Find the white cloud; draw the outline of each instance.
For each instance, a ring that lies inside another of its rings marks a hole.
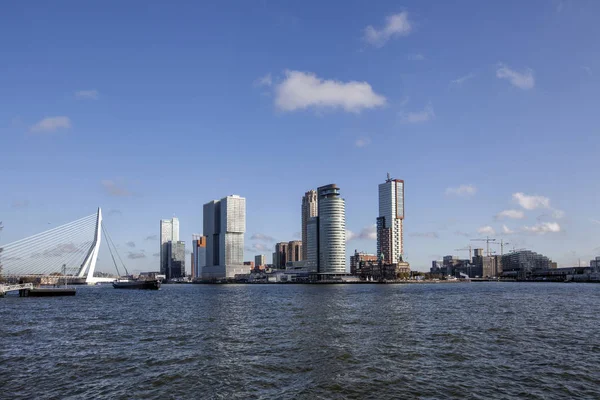
[[[600,224],[600,220],[594,219],[589,220],[593,223],[598,224]]]
[[[510,209],[511,210],[506,210],[502,211],[496,215],[495,219],[502,219],[506,218],[515,219],[521,219],[525,218],[525,214],[523,211]]]
[[[69,118],[65,116],[57,116],[55,117],[48,117],[43,119],[31,127],[30,130],[32,132],[53,132],[59,129],[66,129],[71,128],[71,122]]]
[[[400,115],[402,122],[409,123],[421,123],[426,122],[436,117],[435,116],[433,108],[431,104],[428,104],[422,111],[408,112],[401,112]]]
[[[254,82],[254,86],[265,86],[269,87],[272,86],[272,78],[271,73],[269,73],[264,76],[259,78]]]
[[[130,196],[133,194],[123,186],[123,185],[111,180],[102,180],[101,183],[104,188],[108,194],[113,196],[122,197]]]
[[[358,138],[355,142],[355,146],[359,148],[365,147],[371,144],[371,139],[368,137],[361,137],[363,138]]]
[[[317,109],[336,108],[341,108],[345,111],[357,113],[364,109],[370,109],[386,105],[386,98],[374,92],[370,84],[356,81],[343,82],[318,78],[315,74],[297,71],[285,70],[286,78],[275,87],[275,106],[284,111],[293,111],[312,107]]]
[[[451,82],[452,85],[460,86],[466,81],[473,78],[475,76],[473,73],[469,73],[469,74],[453,80]]]
[[[531,226],[524,226],[522,231],[538,234],[553,233],[557,233],[561,231],[561,228],[559,224],[555,222],[546,222]]]
[[[564,211],[556,209],[554,209],[552,213],[552,218],[559,219],[563,218],[565,214]]]
[[[532,195],[527,195],[521,192],[519,192],[512,195],[514,201],[515,201],[523,208],[527,210],[533,210],[539,208],[550,208],[550,199],[546,197],[542,196]]]
[[[483,226],[478,229],[478,233],[484,235],[495,235],[496,233],[492,226]]]
[[[75,93],[75,97],[79,99],[89,99],[94,100],[98,99],[99,94],[97,90],[81,90],[76,92]]]
[[[454,195],[466,197],[474,195],[477,191],[477,189],[474,185],[470,184],[463,184],[458,187],[453,187],[455,188],[450,187],[446,189],[445,193],[447,194],[445,195]]]
[[[434,239],[438,239],[439,237],[439,235],[435,232],[413,232],[415,233],[410,233],[409,236],[414,237],[430,238]]]
[[[533,88],[535,84],[535,80],[532,69],[527,69],[523,72],[519,72],[511,69],[507,66],[503,64],[499,64],[496,74],[497,78],[504,79],[508,80],[512,85],[525,90]]]
[[[386,25],[379,30],[370,25],[365,28],[364,33],[364,40],[368,43],[376,47],[382,47],[390,38],[400,36],[407,36],[412,30],[412,25],[408,18],[408,12],[403,12],[386,17]]]
[[[502,227],[502,233],[507,235],[512,234],[516,233],[515,232],[507,227],[508,226],[504,225]]]
[[[419,53],[415,54],[410,54],[407,56],[408,60],[413,61],[421,61],[425,60],[425,56],[423,54]]]
[[[372,225],[362,229],[360,233],[356,233],[351,231],[347,229],[346,232],[346,241],[357,240],[361,239],[372,240],[377,240],[376,225]]]

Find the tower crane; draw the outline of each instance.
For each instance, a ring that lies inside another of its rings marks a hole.
[[[469,260],[472,260],[472,246],[468,245],[470,246],[464,248],[458,249],[454,249],[454,251],[469,251]]]
[[[504,244],[505,245],[507,245],[511,243],[509,242],[504,242],[502,238],[500,242],[501,243],[496,242],[491,244],[500,244],[501,248],[501,255],[503,255]]]
[[[471,241],[485,241],[486,243],[486,253],[488,257],[490,255],[489,246],[490,242],[495,242],[496,240],[495,238],[491,238],[487,237],[484,239],[481,238],[471,239]]]

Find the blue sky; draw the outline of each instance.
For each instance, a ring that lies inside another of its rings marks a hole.
[[[204,4],[197,2],[18,2],[4,6],[0,21],[0,134],[2,147],[0,217],[5,226],[0,242],[6,243],[81,217],[103,208],[107,226],[133,271],[157,269],[159,219],[177,215],[181,222],[181,236],[189,244],[192,233],[202,233],[202,203],[234,193],[247,197],[247,260],[260,253],[271,254],[275,242],[299,238],[301,197],[306,190],[334,182],[340,186],[347,206],[348,250],[375,251],[372,228],[377,214],[377,188],[387,173],[406,182],[405,249],[413,269],[428,270],[431,260],[469,245],[469,239],[490,235],[544,254],[567,266],[600,254],[600,186],[598,162],[600,139],[598,104],[600,69],[598,1],[559,1],[457,2],[380,1],[298,2],[253,1]],[[100,257],[98,269],[111,270],[106,251]]]

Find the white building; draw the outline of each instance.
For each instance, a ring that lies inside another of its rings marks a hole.
[[[378,258],[383,257],[385,261],[393,264],[402,261],[403,253],[403,230],[404,208],[404,180],[392,179],[388,175],[386,182],[379,185],[379,217],[377,220],[377,254]]]
[[[318,187],[318,273],[346,273],[346,243],[345,202],[340,195],[340,189],[334,184]]]
[[[202,279],[223,278],[232,278],[237,274],[247,273],[247,266],[243,266],[244,256],[244,236],[246,225],[246,199],[236,195],[232,195],[219,200],[215,200],[205,204],[203,208],[203,230],[207,240],[206,245],[206,263],[201,275]]]
[[[179,241],[179,221],[175,216],[169,220],[165,219],[160,221],[160,274],[166,274],[168,267],[169,258],[168,255],[168,242],[172,241],[175,242]]]
[[[302,241],[303,245],[302,250],[302,259],[306,260],[308,256],[308,247],[307,249],[308,237],[307,228],[310,219],[318,215],[318,208],[317,191],[311,190],[306,192],[302,199]]]

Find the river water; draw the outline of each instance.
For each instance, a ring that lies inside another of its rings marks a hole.
[[[45,398],[66,399],[119,398],[167,398],[178,399],[213,398],[331,399],[357,398],[375,399],[398,398],[440,399],[453,398],[488,399],[525,398],[533,399],[600,398],[600,285],[540,283],[461,283],[457,284],[380,285],[166,285],[159,291],[131,291],[102,287],[80,287],[76,297],[50,298],[19,298],[12,295],[0,300],[0,398]]]

